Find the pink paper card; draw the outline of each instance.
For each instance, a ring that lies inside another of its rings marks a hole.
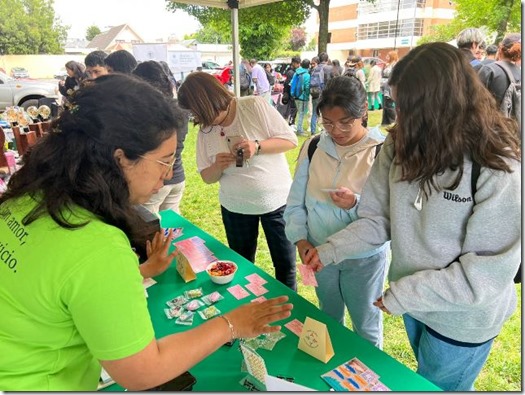
[[[250,283],[245,285],[246,289],[247,289],[251,292],[256,296],[260,296],[268,292],[268,289],[267,289],[261,285],[259,285],[254,283]]]
[[[239,300],[244,298],[250,295],[250,293],[246,291],[243,287],[238,284],[231,287],[227,288],[228,292],[230,292],[235,298]]]
[[[261,276],[256,273],[254,273],[245,277],[249,282],[250,283],[260,285],[266,284],[268,282],[261,277]]]
[[[303,325],[304,324],[297,319],[295,319],[285,324],[284,326],[289,329],[289,330],[295,334],[300,337],[302,331]]]
[[[267,300],[267,298],[263,296],[259,296],[259,297],[252,299],[251,302],[262,302],[266,300]]]
[[[302,279],[304,285],[317,287],[318,285],[313,269],[308,265],[299,264],[297,266],[301,275]]]

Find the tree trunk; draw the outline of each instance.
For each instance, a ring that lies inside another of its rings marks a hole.
[[[502,19],[499,22],[497,26],[496,35],[494,44],[498,46],[503,39],[507,30],[508,21],[510,18],[513,6],[515,0],[506,1],[508,0],[502,0],[499,7],[504,10]]]
[[[328,34],[329,7],[330,0],[320,0],[320,4],[316,8],[318,12],[319,18],[318,46],[318,53],[327,52]]]

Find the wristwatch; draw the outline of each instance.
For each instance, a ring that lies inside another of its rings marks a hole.
[[[257,140],[255,140],[256,150],[255,155],[259,155],[261,148],[260,142]]]

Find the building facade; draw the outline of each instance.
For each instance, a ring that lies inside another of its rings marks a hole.
[[[353,53],[363,56],[378,57],[384,60],[387,53],[392,50],[396,50],[400,56],[405,55],[409,50],[417,45],[417,41],[424,35],[428,33],[430,26],[449,23],[454,17],[454,6],[451,0],[374,0],[331,0],[330,4],[329,23],[328,29],[330,34],[328,49],[329,56],[333,59],[338,59],[343,63],[349,54]]]

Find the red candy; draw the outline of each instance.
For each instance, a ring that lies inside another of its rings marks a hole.
[[[226,262],[218,261],[214,266],[209,269],[209,274],[213,276],[226,276],[231,274],[235,271],[235,267],[233,264]]]

